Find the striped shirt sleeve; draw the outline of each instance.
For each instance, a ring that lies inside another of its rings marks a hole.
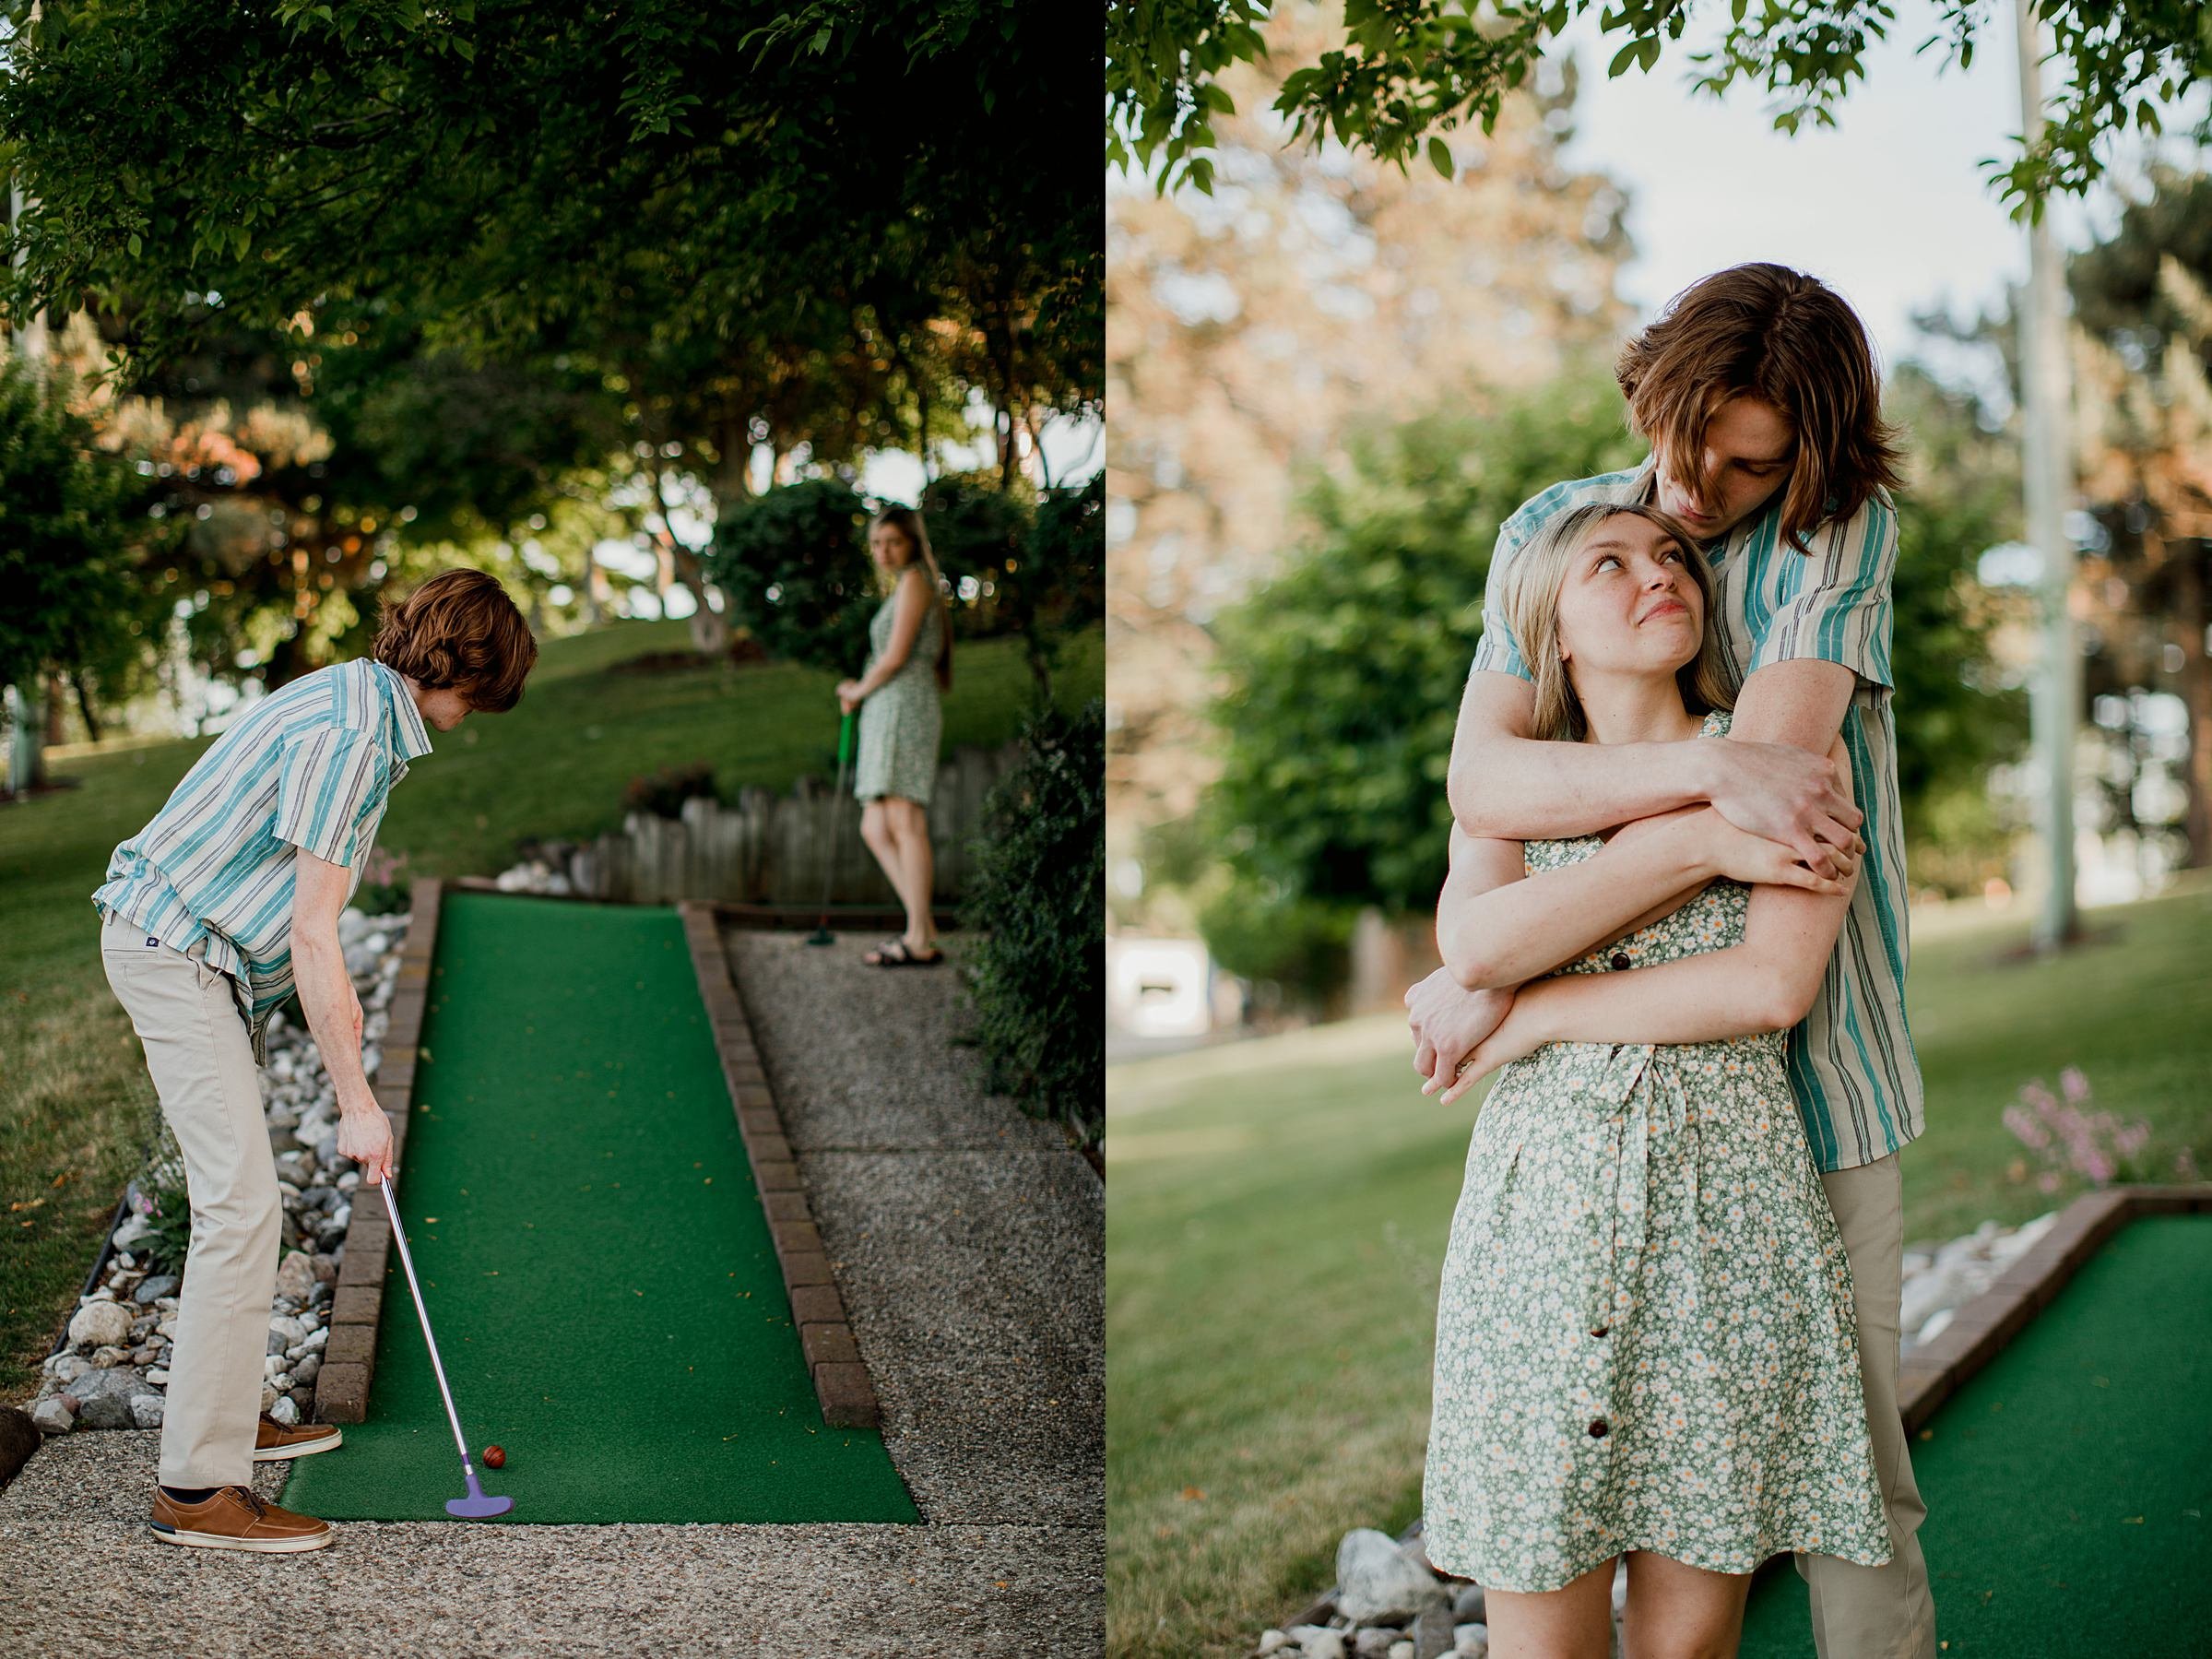
[[[1810,553],[1791,553],[1779,602],[1756,638],[1745,677],[1771,662],[1810,658],[1841,663],[1872,684],[1894,689],[1891,658],[1893,619],[1892,587],[1899,546],[1898,515],[1886,496],[1872,495],[1847,522],[1826,524],[1809,537]]]
[[[1525,661],[1502,610],[1503,572],[1522,544],[1526,533],[1520,528],[1521,515],[1517,512],[1501,526],[1486,575],[1482,609],[1482,624],[1471,671],[1504,671],[1532,682],[1534,677]]]
[[[357,829],[373,802],[379,765],[377,742],[370,733],[325,725],[303,732],[286,741],[272,834],[331,863],[349,865],[355,860]]]

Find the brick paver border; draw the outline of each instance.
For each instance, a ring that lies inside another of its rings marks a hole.
[[[373,1374],[392,1229],[380,1189],[356,1186],[329,1317],[329,1335],[315,1382],[314,1418],[330,1424],[362,1422]],[[423,877],[411,883],[409,922],[387,1015],[387,1025],[373,1093],[391,1127],[395,1191],[401,1179],[420,1040],[434,960],[443,882]]]
[[[2212,1212],[2212,1183],[2117,1186],[2088,1192],[2072,1203],[2036,1242],[1981,1295],[1959,1308],[1949,1323],[1935,1336],[1904,1358],[1899,1372],[1899,1401],[1908,1434],[1917,1434],[1946,1400],[1995,1357],[2115,1232],[2142,1215]]]
[[[730,966],[715,904],[687,901],[678,906],[704,1003],[787,1286],[793,1317],[826,1425],[840,1427],[880,1427],[880,1406],[866,1365],[858,1348],[810,1207]]]

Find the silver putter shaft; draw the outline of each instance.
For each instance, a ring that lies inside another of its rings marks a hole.
[[[486,1496],[480,1487],[448,1385],[399,1218],[388,1175],[379,1179],[382,1193],[420,1322],[464,1469],[467,1496],[446,1502],[447,1512],[462,1518],[487,1518],[511,1511],[515,1500],[508,1496]]]

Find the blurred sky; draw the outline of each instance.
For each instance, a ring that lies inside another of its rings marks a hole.
[[[1721,100],[1688,92],[1687,52],[1706,44],[1693,30],[1668,47],[1651,74],[1630,69],[1615,81],[1603,75],[1621,40],[1603,41],[1594,6],[1576,18],[1566,36],[1581,67],[1570,164],[1610,173],[1633,197],[1628,224],[1639,255],[1623,274],[1622,294],[1646,316],[1697,277],[1733,263],[1766,258],[1812,272],[1849,297],[1869,327],[1885,367],[1916,354],[1944,373],[1965,365],[1910,325],[1912,312],[1947,303],[1961,321],[2001,300],[2005,283],[2026,278],[2026,231],[2008,218],[1981,160],[2013,155],[2020,122],[2017,57],[2011,0],[1987,9],[1971,70],[1944,69],[1946,45],[1913,50],[1938,27],[1930,0],[1904,0],[1890,41],[1868,53],[1866,77],[1839,108],[1836,128],[1804,126],[1794,137],[1774,130],[1765,94],[1745,85]],[[2110,187],[2056,200],[2052,219],[2063,246],[2081,247],[2112,227],[2120,202]],[[2105,156],[2118,178],[2137,177],[2149,148],[2131,135]],[[2206,102],[2202,89],[2165,113],[2170,132]],[[2183,162],[2202,156],[2168,139],[2162,153]],[[2045,65],[2046,98],[2060,68]]]

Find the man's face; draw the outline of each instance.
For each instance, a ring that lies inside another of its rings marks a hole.
[[[426,722],[435,729],[443,732],[455,729],[472,710],[463,694],[455,688],[441,688],[423,692],[420,707]]]
[[[1784,416],[1773,405],[1747,394],[1735,396],[1721,406],[1707,422],[1702,457],[1706,479],[1706,492],[1697,494],[1677,475],[1673,457],[1661,448],[1658,453],[1656,505],[1681,518],[1702,541],[1722,537],[1755,514],[1789,480],[1795,455],[1795,435]]]

